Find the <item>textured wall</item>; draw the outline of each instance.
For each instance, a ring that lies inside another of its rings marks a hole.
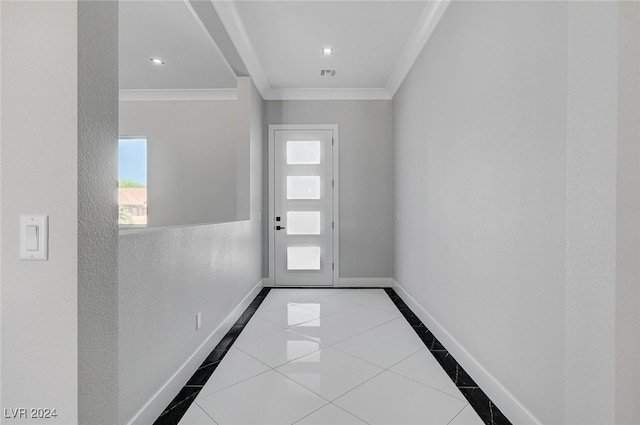
[[[565,424],[609,424],[615,422],[615,325],[616,259],[617,102],[618,52],[617,40],[618,8],[617,2],[570,2],[568,21],[569,42],[568,47],[567,148],[566,266],[565,297],[566,336],[565,355]]]
[[[118,310],[117,251],[118,243],[117,188],[118,88],[118,2],[91,2],[78,2],[78,199],[78,371],[79,422],[83,424],[113,424],[117,422],[118,406]]]
[[[452,2],[394,100],[394,166],[396,207],[399,218],[395,225],[395,280],[455,338],[464,350],[503,386],[501,390],[483,374],[474,376],[499,406],[505,389],[543,423],[563,423],[565,182],[567,58],[567,4],[558,2]],[[531,422],[526,412],[505,410],[515,423]],[[457,360],[474,371],[479,367],[467,358]]]
[[[616,298],[616,411],[615,422],[619,424],[640,424],[640,376],[640,331],[640,122],[640,2],[620,2],[619,7],[619,43],[618,58],[619,62],[618,83],[618,140],[617,214],[616,273],[617,277]]]
[[[1,80],[2,60],[2,44],[0,40],[0,164],[2,164],[2,111],[2,84]],[[2,266],[3,258],[2,254],[3,238],[3,232],[0,231],[0,295],[2,290]],[[0,299],[0,375],[1,377],[2,363],[2,340],[1,336],[2,332],[2,303]],[[0,169],[0,229],[2,229],[3,218],[3,210],[2,206],[3,202],[2,197],[2,173]],[[2,7],[0,4],[0,36],[2,33]],[[0,378],[0,407],[2,407],[2,381]]]
[[[2,9],[0,42],[2,46],[0,142],[2,146],[1,181],[2,273],[1,277],[2,333],[2,408],[57,408],[57,418],[44,420],[49,424],[73,424],[78,422],[78,396],[77,215],[77,86],[78,82],[77,11],[76,2],[4,2],[0,3]],[[18,260],[19,214],[49,214],[49,260],[36,262]],[[43,420],[12,420],[3,418],[3,423],[35,423]]]
[[[262,100],[255,89],[251,88],[252,97],[250,113],[252,117],[250,154],[251,220],[171,229],[151,229],[120,234],[119,246],[120,331],[119,335],[120,361],[120,423],[127,423],[172,376],[260,280],[262,276],[262,229],[257,217],[262,207],[262,127],[255,124],[255,117],[262,117]],[[202,328],[195,332],[195,314],[202,311]]]
[[[391,110],[391,101],[266,101],[266,124],[339,124],[340,208],[340,278],[371,278],[390,277],[393,271],[392,220],[393,208]],[[268,272],[268,263],[265,268]]]

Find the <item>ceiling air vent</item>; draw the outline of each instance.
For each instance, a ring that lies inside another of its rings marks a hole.
[[[320,76],[325,77],[335,77],[337,73],[337,70],[333,69],[324,69],[320,70]]]

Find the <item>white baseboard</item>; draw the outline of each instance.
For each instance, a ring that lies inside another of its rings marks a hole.
[[[263,280],[261,279],[225,319],[207,338],[173,375],[154,395],[127,424],[130,425],[147,425],[153,423],[178,393],[204,360],[232,327],[235,322],[247,308],[263,287]]]
[[[525,407],[489,372],[424,308],[398,283],[391,278],[393,288],[413,312],[447,349],[450,353],[488,396],[500,409],[512,423],[522,425],[539,425],[543,423],[538,419]]]
[[[339,278],[338,282],[333,286],[339,288],[342,287],[391,287],[393,279],[391,278]],[[263,278],[263,287],[276,287],[273,282],[270,278]]]
[[[339,280],[335,286],[336,287],[391,287],[393,278],[339,278]]]

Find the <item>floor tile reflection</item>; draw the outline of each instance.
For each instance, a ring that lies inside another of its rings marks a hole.
[[[238,326],[205,366],[214,370],[206,383],[198,381],[200,392],[195,396],[190,393],[184,396],[192,405],[180,405],[184,414],[179,425],[269,424],[286,425],[436,424],[473,425],[484,423],[460,389],[466,391],[483,404],[487,404],[475,388],[458,388],[443,367],[453,367],[446,351],[430,351],[436,344],[434,338],[394,292],[381,289],[348,289],[338,288],[282,289],[266,290],[266,298],[257,303],[244,328]],[[165,413],[166,418],[176,417],[180,414],[177,409],[175,414]]]
[[[328,403],[326,400],[275,371],[272,370],[210,395],[198,398],[196,402],[203,410],[219,424],[237,424],[241,425],[254,424],[291,424]]]
[[[328,347],[279,367],[277,371],[330,401],[335,399],[370,379],[383,371],[383,369],[332,348]]]

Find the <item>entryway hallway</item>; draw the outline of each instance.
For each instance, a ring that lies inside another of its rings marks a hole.
[[[345,289],[339,288],[271,289],[265,288],[206,360],[155,424],[205,425],[222,424],[319,424],[326,425],[349,424],[449,424],[453,425],[508,424],[507,420],[392,289]]]

